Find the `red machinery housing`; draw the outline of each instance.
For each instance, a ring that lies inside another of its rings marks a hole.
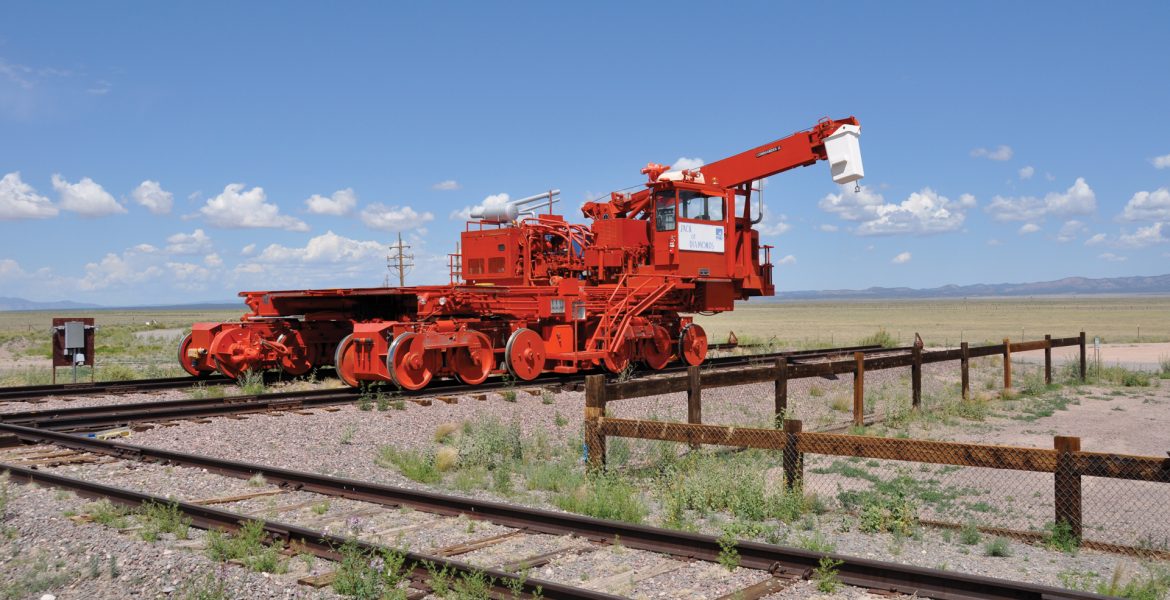
[[[653,163],[641,170],[648,178],[644,188],[632,194],[613,193],[607,201],[586,203],[582,210],[591,225],[572,224],[556,214],[535,214],[522,208],[527,199],[476,213],[461,236],[461,254],[452,255],[451,284],[413,287],[240,292],[251,311],[238,322],[195,324],[178,349],[180,362],[192,376],[218,371],[229,377],[276,368],[297,376],[315,367],[333,365],[347,385],[388,381],[411,391],[425,387],[434,377],[454,377],[468,384],[482,383],[489,375],[506,372],[520,380],[531,380],[545,372],[572,373],[600,366],[619,373],[635,360],[656,371],[676,359],[698,366],[707,356],[707,335],[686,313],[732,311],[735,300],[774,294],[769,246],[762,246],[753,225],[762,217],[762,202],[752,217],[754,182],[790,169],[829,159],[834,182],[849,183],[864,176],[857,141],[861,129],[854,117],[840,120],[825,119],[810,129],[695,169],[675,171]],[[550,210],[555,192],[546,195]]]

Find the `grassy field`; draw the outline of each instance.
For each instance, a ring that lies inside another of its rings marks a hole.
[[[183,374],[177,363],[177,346],[182,330],[188,330],[193,322],[235,320],[246,311],[242,304],[239,310],[196,311],[190,310],[153,310],[41,311],[0,312],[0,386],[42,384],[50,381],[51,319],[55,317],[94,317],[99,328],[95,340],[96,378],[100,380],[118,380],[152,377],[174,376]],[[58,377],[70,378],[69,368],[61,368]],[[89,369],[83,369],[78,377],[89,378]]]
[[[1064,298],[1060,297],[956,300],[912,300],[754,303],[738,305],[733,312],[696,318],[714,342],[725,341],[728,331],[734,331],[741,339],[764,340],[776,337],[780,345],[804,347],[848,345],[870,336],[883,328],[902,345],[909,345],[917,331],[928,345],[956,345],[962,341],[973,343],[1000,343],[1005,336],[1014,340],[1041,339],[1045,333],[1058,337],[1071,337],[1084,330],[1090,339],[1099,335],[1104,342],[1170,342],[1170,297],[1129,296],[1125,297]]]

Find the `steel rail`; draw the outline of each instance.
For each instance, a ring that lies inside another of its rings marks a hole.
[[[353,387],[324,390],[305,390],[203,399],[189,399],[155,402],[143,402],[83,407],[64,407],[44,410],[0,413],[0,423],[7,423],[48,428],[63,431],[94,431],[146,421],[171,420],[315,408],[353,402],[362,393]],[[796,361],[852,351],[856,348],[877,349],[873,346],[840,349],[797,351],[712,358],[707,363],[717,367],[730,368],[778,358]],[[477,385],[465,385],[453,380],[444,380],[418,391],[401,390],[400,397],[413,399],[450,394],[490,391],[514,387],[515,383],[497,379]],[[575,374],[567,375],[549,374],[528,382],[522,388],[578,381],[583,376]],[[685,370],[686,366],[675,365],[654,373],[669,373]],[[886,349],[893,352],[901,349]]]
[[[75,491],[81,496],[103,498],[122,505],[134,507],[149,503],[176,506],[183,515],[191,519],[192,525],[201,529],[235,531],[250,521],[260,522],[270,544],[278,541],[286,545],[294,544],[320,557],[336,561],[341,559],[341,547],[348,542],[366,552],[379,552],[396,549],[381,545],[349,539],[327,533],[280,522],[254,518],[242,514],[174,500],[158,496],[7,464],[0,463],[0,471],[7,471],[13,481],[35,483]],[[403,553],[413,581],[425,582],[429,575],[427,564],[468,577],[485,576],[494,580],[490,587],[502,597],[512,597],[513,585],[523,590],[528,596],[571,600],[613,600],[621,597],[545,580],[529,578],[497,569],[482,568],[460,561],[408,551]]]
[[[146,391],[181,388],[203,383],[210,384],[219,384],[230,383],[230,379],[220,376],[215,376],[200,378],[189,376],[176,377],[101,382],[91,383],[87,382],[74,384],[69,383],[6,387],[0,389],[0,401],[20,401],[45,397],[71,395],[89,395],[103,393],[122,393],[136,391]]]
[[[76,436],[39,429],[0,424],[0,431],[24,442],[45,443],[126,459],[152,461],[201,468],[215,473],[247,480],[260,472],[268,481],[284,487],[395,507],[406,506],[425,512],[453,516],[461,515],[527,531],[557,535],[572,534],[596,541],[613,542],[619,539],[624,546],[715,563],[723,550],[717,537],[449,495],[297,471],[287,469]],[[849,585],[948,600],[1066,599],[1070,600],[1102,598],[1106,596],[1040,585],[825,553],[740,540],[734,545],[742,566],[776,573],[782,572],[808,578],[824,557],[841,561],[837,569],[840,580]]]

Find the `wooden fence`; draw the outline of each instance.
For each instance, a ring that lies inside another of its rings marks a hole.
[[[1079,437],[1054,436],[1052,449],[805,432],[800,420],[781,420],[787,406],[787,382],[792,379],[853,372],[857,390],[862,390],[865,370],[911,366],[915,407],[920,405],[921,364],[960,359],[966,394],[968,361],[972,357],[1004,355],[1004,386],[1010,386],[1010,355],[1014,352],[1044,349],[1046,381],[1051,382],[1051,347],[1081,345],[1080,376],[1085,377],[1084,333],[1080,337],[1042,340],[971,348],[964,344],[960,349],[928,352],[916,349],[906,356],[866,357],[860,353],[852,360],[790,365],[781,358],[771,365],[724,371],[705,371],[693,366],[685,376],[607,383],[601,374],[586,378],[585,435],[590,469],[605,468],[607,436],[686,443],[694,447],[704,444],[777,450],[782,452],[785,478],[790,485],[800,485],[804,478],[804,454],[813,454],[1049,473],[1054,473],[1054,523],[1066,523],[1079,541],[1082,535],[1082,476],[1170,483],[1170,458],[1081,451]],[[775,385],[776,429],[733,427],[702,424],[702,389],[772,381]],[[688,423],[613,418],[605,416],[607,403],[627,399],[682,391],[688,393]],[[855,392],[854,419],[861,415],[860,394]]]

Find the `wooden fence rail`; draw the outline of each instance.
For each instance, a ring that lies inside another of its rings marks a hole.
[[[875,437],[802,431],[801,420],[781,420],[787,406],[788,380],[849,372],[854,375],[854,422],[859,424],[864,408],[864,378],[866,371],[911,366],[915,407],[919,406],[922,364],[954,360],[961,362],[964,398],[968,391],[970,358],[1005,355],[1004,386],[1010,386],[1010,354],[1045,349],[1045,378],[1051,383],[1051,348],[1078,345],[1081,351],[1080,376],[1085,379],[1085,334],[1076,337],[1056,338],[973,347],[964,342],[959,349],[925,352],[915,348],[909,354],[868,358],[860,351],[850,360],[790,364],[779,358],[773,364],[732,371],[705,371],[693,366],[685,376],[614,383],[607,383],[601,374],[586,378],[585,435],[590,469],[604,469],[607,436],[687,443],[694,448],[706,444],[782,451],[786,481],[793,485],[803,481],[804,454],[814,454],[1049,473],[1054,473],[1055,522],[1067,523],[1078,540],[1082,533],[1081,476],[1089,476],[1129,480],[1170,483],[1170,458],[1081,451],[1079,437],[1055,436],[1052,449]],[[776,429],[702,425],[702,389],[774,381]],[[687,391],[687,423],[623,419],[604,416],[608,402],[639,397]]]

